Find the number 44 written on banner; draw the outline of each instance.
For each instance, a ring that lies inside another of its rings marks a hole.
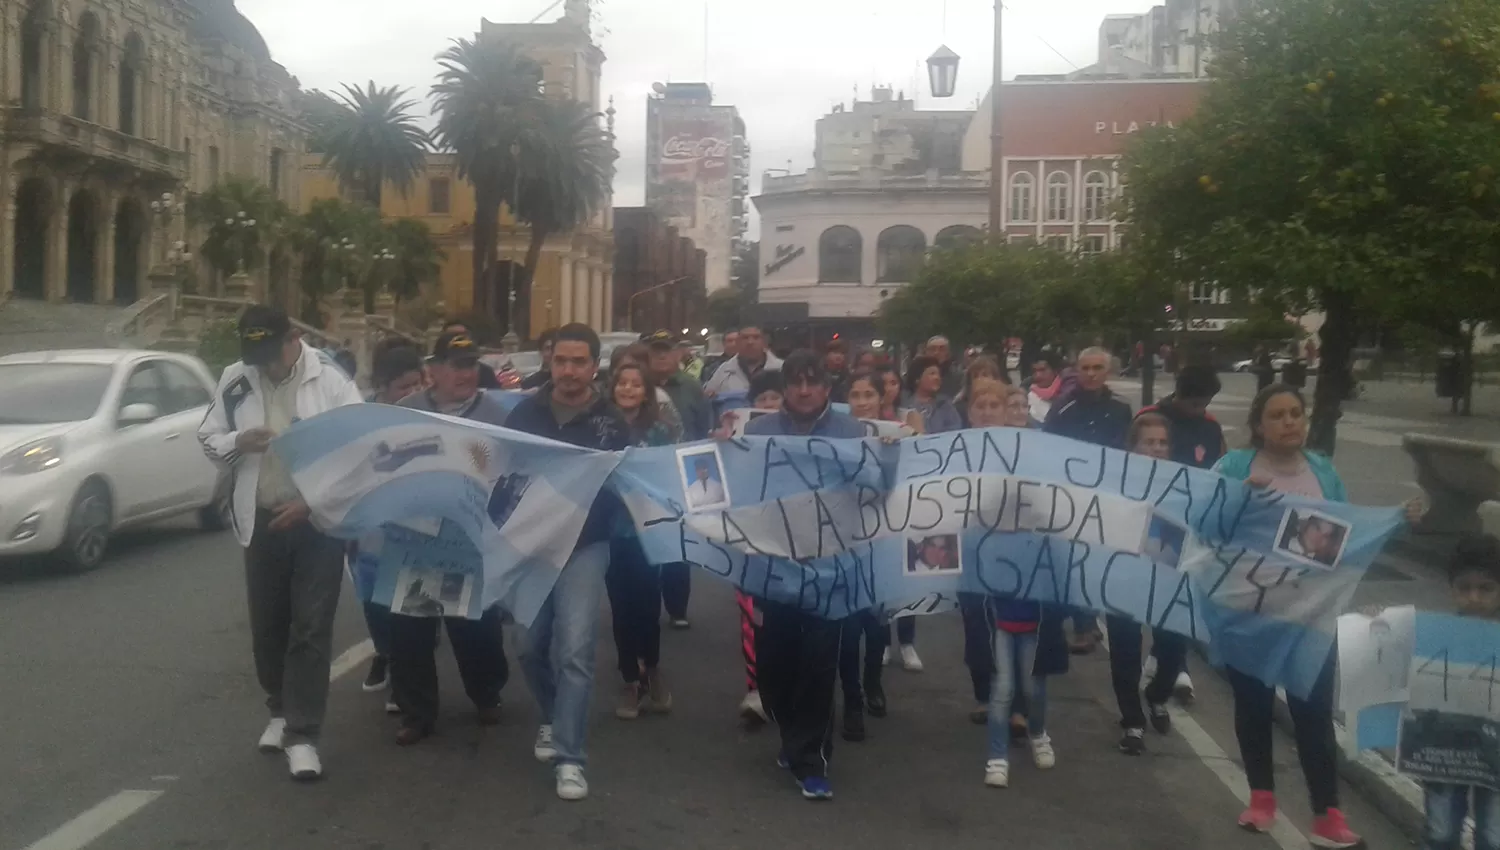
[[[1414,711],[1431,710],[1492,720],[1500,720],[1500,695],[1496,692],[1500,684],[1500,654],[1493,654],[1481,664],[1451,663],[1446,649],[1430,657],[1414,657],[1409,677],[1410,697],[1409,708]]]

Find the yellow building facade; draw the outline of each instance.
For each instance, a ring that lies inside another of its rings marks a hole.
[[[612,198],[607,198],[592,218],[571,233],[553,235],[546,241],[536,269],[530,299],[530,335],[571,322],[582,322],[601,332],[613,330],[613,258],[614,252]],[[471,312],[476,301],[473,274],[472,231],[476,208],[473,186],[458,177],[452,154],[429,153],[425,168],[405,195],[389,184],[382,191],[381,213],[387,217],[410,217],[426,223],[446,255],[440,278],[445,311],[452,316]],[[479,37],[511,40],[543,65],[546,95],[577,100],[598,109],[603,53],[591,39],[586,1],[568,0],[562,19],[546,24],[498,24],[482,19]],[[341,196],[336,177],[317,154],[308,154],[303,159],[301,197],[304,212],[314,200]],[[516,223],[508,209],[502,209],[498,238],[500,259],[521,266],[531,240],[528,226]],[[500,286],[493,303],[503,303],[506,269],[502,266]]]

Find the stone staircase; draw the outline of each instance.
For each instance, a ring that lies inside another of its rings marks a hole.
[[[69,303],[53,303],[12,297],[0,303],[0,355],[39,350],[115,347],[117,343],[110,338],[110,326],[124,315],[126,308],[102,305]]]

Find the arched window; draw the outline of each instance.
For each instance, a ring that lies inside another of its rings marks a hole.
[[[821,235],[819,241],[819,283],[862,283],[862,238],[859,232],[852,227],[840,225],[826,229]]]
[[[926,239],[921,231],[912,226],[898,225],[887,229],[880,234],[877,243],[877,282],[909,282],[914,280],[923,263],[926,249]]]
[[[1035,199],[1035,178],[1030,172],[1019,172],[1012,177],[1010,183],[1010,195],[1009,199],[1010,207],[1009,217],[1011,221],[1020,222],[1027,222],[1034,221]]]
[[[21,34],[21,105],[28,109],[37,109],[43,105],[43,35],[47,20],[51,15],[51,4],[46,0],[35,0],[27,11],[22,23]]]
[[[138,125],[138,107],[144,75],[145,52],[140,36],[133,32],[126,38],[125,48],[118,75],[119,83],[118,101],[119,107],[119,128],[122,132],[133,135],[140,135],[141,129]]]
[[[78,34],[73,44],[71,76],[73,106],[72,115],[85,120],[93,120],[93,106],[94,80],[97,70],[97,57],[100,51],[99,42],[100,25],[97,16],[92,12],[84,12],[78,20]]]
[[[973,226],[965,225],[953,225],[938,232],[934,240],[934,246],[941,248],[953,248],[966,244],[983,240],[983,232]]]
[[[1085,221],[1094,222],[1108,220],[1110,213],[1108,208],[1109,198],[1109,183],[1107,175],[1099,171],[1091,171],[1084,177],[1083,202],[1083,215]]]
[[[1069,221],[1072,216],[1072,190],[1071,177],[1064,172],[1058,171],[1050,174],[1046,182],[1046,221],[1052,222]]]

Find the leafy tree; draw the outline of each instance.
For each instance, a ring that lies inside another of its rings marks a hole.
[[[530,226],[530,239],[524,263],[525,281],[518,291],[516,328],[526,337],[530,288],[545,241],[552,235],[568,231],[586,222],[608,199],[613,175],[614,151],[598,121],[600,116],[578,102],[544,100],[528,111],[532,117],[520,135],[518,161],[511,166],[520,174],[519,193],[515,206],[517,217]]]
[[[1351,392],[1351,357],[1362,319],[1374,321],[1406,314],[1447,323],[1496,315],[1500,237],[1500,5],[1488,0],[1278,0],[1223,31],[1206,96],[1196,113],[1176,129],[1144,133],[1126,159],[1127,204],[1132,240],[1176,280],[1213,281],[1241,292],[1268,295],[1294,312],[1320,308],[1325,314],[1310,442],[1331,453],[1342,400]]]
[[[312,130],[308,137],[307,146],[308,153],[326,153],[328,139],[331,129],[341,117],[344,109],[343,105],[327,93],[317,89],[311,89],[297,94],[295,104],[298,115]]]
[[[514,195],[516,157],[510,151],[512,143],[519,143],[520,131],[531,122],[541,98],[542,67],[519,51],[515,45],[495,39],[457,39],[438,58],[441,69],[431,91],[439,119],[433,136],[440,147],[455,153],[458,176],[469,181],[475,190],[476,210],[472,229],[474,304],[479,312],[490,312],[498,259],[497,246],[500,207]]]
[[[366,202],[380,210],[383,185],[389,180],[404,196],[425,164],[425,154],[429,144],[428,134],[417,124],[412,112],[417,102],[403,99],[408,90],[394,86],[379,88],[371,80],[365,89],[346,85],[320,134],[325,166],[332,166],[341,186],[347,190],[358,190]]]
[[[735,287],[725,287],[710,293],[707,298],[707,322],[715,332],[726,332],[740,328],[745,324],[746,312],[750,303],[743,291]]]
[[[259,267],[264,257],[287,236],[286,228],[294,216],[266,185],[232,176],[206,192],[191,195],[188,200],[189,221],[203,229],[204,237],[196,251],[218,272],[226,276],[242,271],[252,271]]]
[[[398,300],[408,300],[417,296],[423,285],[438,280],[445,254],[438,245],[427,225],[421,219],[401,218],[385,222],[383,244],[395,256],[394,269],[388,280],[391,290]]]
[[[366,205],[349,203],[339,199],[321,199],[313,202],[307,213],[300,217],[295,233],[294,244],[301,258],[300,288],[303,296],[302,321],[322,328],[325,321],[321,306],[321,298],[346,288],[363,290],[366,310],[372,309],[374,290],[371,284],[374,255],[383,247],[384,228],[378,212]]]

